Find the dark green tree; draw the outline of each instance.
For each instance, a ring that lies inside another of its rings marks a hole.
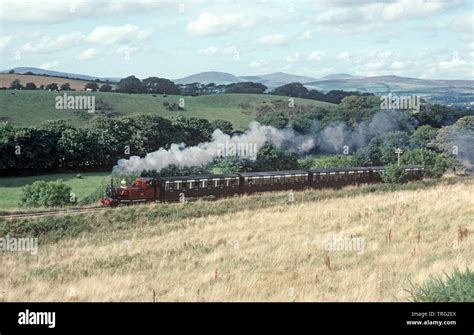
[[[23,87],[23,85],[21,85],[21,81],[18,79],[16,79],[12,81],[10,85],[10,89],[22,89]]]
[[[112,86],[108,84],[103,84],[102,86],[101,84],[99,91],[102,92],[111,92],[112,90]]]
[[[86,84],[85,87],[86,90],[90,89],[91,90],[94,92],[98,90],[99,89],[99,85],[95,82],[90,82]]]
[[[120,80],[117,86],[117,90],[118,92],[127,93],[144,93],[146,92],[146,88],[140,80],[134,76],[130,76],[128,77]]]
[[[273,144],[267,142],[258,150],[257,157],[255,164],[255,171],[261,171],[284,170],[292,170],[300,168],[298,162],[296,155],[294,153],[276,148]]]
[[[211,127],[212,125],[213,130],[219,129],[224,133],[230,135],[231,135],[233,131],[233,127],[231,122],[224,120],[218,119],[211,122]]]

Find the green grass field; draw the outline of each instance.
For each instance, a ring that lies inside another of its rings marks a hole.
[[[111,112],[117,112],[122,116],[145,113],[155,113],[168,119],[179,115],[204,118],[209,120],[222,119],[232,122],[236,129],[245,129],[249,123],[255,118],[255,108],[263,103],[278,100],[287,100],[287,97],[255,94],[223,94],[193,97],[181,96],[168,96],[144,94],[129,94],[101,92],[70,91],[67,95],[95,95],[96,105],[100,101],[108,105]],[[63,119],[77,126],[83,124],[91,115],[82,116],[81,113],[87,114],[87,111],[61,110],[55,109],[55,97],[66,92],[32,91],[16,91],[14,96],[10,90],[2,90],[0,94],[0,102],[2,107],[0,111],[0,121],[6,121],[25,126],[37,125],[46,120]],[[178,103],[180,98],[184,99],[185,111],[168,111],[162,102]],[[334,106],[328,103],[312,100],[295,98],[295,104],[315,106]],[[247,104],[246,108],[240,105]]]
[[[54,181],[52,180],[62,179],[67,185],[71,187],[78,200],[90,194],[101,184],[109,180],[110,172],[93,172],[91,173],[81,173],[82,178],[77,178],[77,173],[59,173],[36,176],[18,177],[4,177],[0,178],[0,209],[18,208],[21,199],[23,186],[30,184],[37,180]]]

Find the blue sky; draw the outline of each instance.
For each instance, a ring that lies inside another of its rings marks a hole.
[[[279,71],[318,78],[333,73],[346,73],[365,76],[392,74],[430,79],[473,79],[474,41],[474,1],[450,0],[373,0],[269,1],[200,1],[148,0],[132,1],[74,0],[24,1],[3,0],[0,4],[0,69],[22,66],[40,67],[59,71],[79,73],[105,77],[122,77],[133,74],[139,77],[157,76],[173,79],[204,71],[221,71],[241,75],[265,74]]]

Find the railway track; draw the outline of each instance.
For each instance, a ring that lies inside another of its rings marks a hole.
[[[109,207],[97,206],[95,207],[73,208],[66,209],[50,210],[41,211],[27,212],[18,212],[4,213],[0,213],[0,219],[17,218],[37,217],[46,216],[51,216],[68,214],[83,213],[98,211],[107,209]]]

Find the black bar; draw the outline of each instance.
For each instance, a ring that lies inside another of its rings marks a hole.
[[[81,333],[86,334],[102,332],[103,334],[124,333],[136,334],[147,333],[173,333],[177,331],[189,330],[193,332],[215,332],[224,333],[241,331],[246,334],[259,328],[264,329],[266,334],[274,330],[280,333],[286,330],[291,334],[301,333],[339,334],[343,331],[353,334],[371,331],[377,334],[391,333],[404,334],[474,334],[474,303],[468,303],[62,303],[61,303],[0,303],[0,335],[19,334],[58,334]],[[19,315],[26,312],[33,312],[55,312],[55,328],[49,328],[48,323],[43,325],[19,325]],[[422,321],[420,325],[407,325],[412,321]],[[434,324],[439,321],[453,324]]]

